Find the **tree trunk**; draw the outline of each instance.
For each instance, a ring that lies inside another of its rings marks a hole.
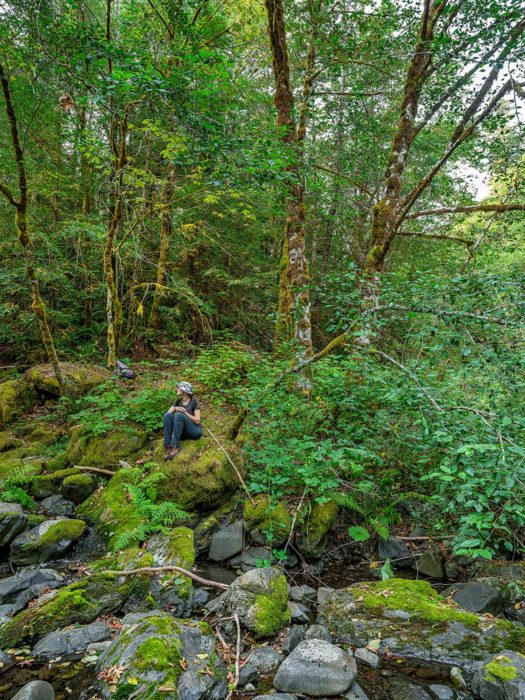
[[[175,169],[172,163],[168,167],[167,179],[163,199],[163,208],[161,220],[159,255],[157,266],[156,283],[154,293],[148,324],[151,328],[158,328],[160,324],[160,319],[158,309],[163,293],[163,288],[166,284],[170,241],[172,231],[171,214],[171,202],[173,194],[175,179]]]

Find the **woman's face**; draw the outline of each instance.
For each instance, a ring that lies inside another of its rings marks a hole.
[[[182,397],[184,394],[183,390],[179,387],[177,387],[176,391],[177,395]]]

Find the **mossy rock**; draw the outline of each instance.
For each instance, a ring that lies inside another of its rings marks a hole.
[[[236,494],[222,505],[204,518],[198,520],[194,530],[195,540],[195,548],[198,555],[208,550],[213,533],[219,529],[225,527],[233,522],[237,519],[236,513],[236,509],[238,501],[238,495]]]
[[[68,467],[68,461],[67,456],[65,452],[62,452],[57,455],[49,460],[45,464],[45,468],[47,472],[52,472],[64,469]]]
[[[131,620],[124,627],[121,633],[98,659],[96,670],[99,679],[94,688],[104,699],[148,698],[152,700],[163,698],[190,698],[197,700],[227,697],[226,669],[216,650],[215,634],[207,624],[179,620],[162,611],[153,611],[147,614],[130,616]],[[104,680],[104,671],[116,667],[122,668],[123,672],[112,686]]]
[[[489,654],[505,648],[523,652],[525,648],[525,629],[508,621],[470,613],[443,599],[426,581],[393,578],[388,581],[361,583],[331,593],[319,608],[318,621],[328,627],[336,640],[360,647],[366,646],[372,640],[381,640],[377,653],[393,654],[423,665],[435,662],[444,665],[470,667],[473,661],[483,659]]]
[[[62,518],[55,520],[47,520],[34,528],[20,534],[12,541],[10,549],[10,560],[15,564],[23,566],[39,563],[58,558],[68,550],[82,535],[86,528],[86,523],[82,520]]]
[[[76,504],[79,504],[86,500],[94,490],[96,485],[95,479],[92,475],[85,473],[81,473],[66,477],[62,482],[61,493],[65,499],[69,500]]]
[[[314,502],[310,507],[302,509],[300,526],[298,535],[297,544],[300,550],[305,554],[317,558],[321,556],[324,552],[326,544],[326,536],[337,519],[339,508],[335,501],[329,500],[322,503]]]
[[[243,516],[246,527],[250,534],[253,540],[259,544],[270,544],[278,546],[284,543],[287,539],[291,528],[292,518],[289,509],[285,503],[281,502],[272,502],[268,495],[260,495],[255,499],[254,503],[248,500],[244,503]]]
[[[265,638],[273,636],[289,623],[291,615],[288,605],[288,586],[286,578],[282,570],[277,567],[267,567],[269,568],[252,569],[238,578],[231,584],[229,590],[218,600],[216,611],[232,615],[237,614],[243,625],[257,636]]]
[[[62,435],[62,431],[58,428],[47,423],[42,422],[37,424],[28,431],[23,433],[23,437],[33,443],[38,443],[39,447],[46,447],[59,439]]]
[[[82,395],[107,381],[111,376],[108,370],[100,366],[69,363],[60,363],[61,371],[69,394]],[[60,396],[59,385],[51,365],[43,364],[31,368],[26,371],[24,377],[26,383],[37,391],[55,396]]]
[[[14,476],[16,472],[22,470],[26,473],[30,469],[33,474],[37,475],[41,473],[43,469],[43,459],[28,454],[29,450],[25,447],[16,447],[18,448],[8,450],[4,452],[0,453],[0,481]]]
[[[34,606],[19,613],[9,621],[0,627],[0,648],[18,647],[26,643],[33,644],[50,632],[74,624],[88,624],[101,615],[119,612],[129,599],[144,600],[149,594],[149,578],[144,575],[121,576],[100,573],[87,576],[80,581],[60,589],[51,598],[45,597]],[[142,550],[133,550],[133,556],[126,554],[127,561],[125,566],[119,566],[120,560],[113,561],[115,569],[123,570],[152,565],[152,556]]]
[[[20,416],[24,412],[29,410],[38,403],[36,394],[27,383],[21,380],[9,380],[0,384],[0,426],[6,425],[10,423]]]
[[[158,501],[174,501],[187,511],[209,511],[218,507],[235,491],[239,483],[234,470],[223,452],[205,432],[200,439],[195,441],[187,440],[182,441],[181,451],[174,460],[163,462],[164,447],[162,439],[158,444],[152,458],[158,465],[158,470],[165,474],[167,478],[158,484]],[[225,438],[220,436],[220,441],[238,468],[241,466],[238,451],[238,446]]]
[[[178,566],[190,571],[195,563],[196,556],[193,530],[187,527],[182,526],[170,529],[167,534],[159,533],[152,536],[147,543],[147,548],[152,554],[156,566]],[[190,597],[192,590],[192,582],[190,578],[177,572],[167,572],[159,577],[159,593],[171,588],[170,595],[185,601]]]
[[[6,431],[0,431],[0,453],[2,453],[9,449],[18,447],[22,445],[22,441],[14,435]]]
[[[0,548],[7,546],[18,535],[25,530],[28,524],[28,520],[27,515],[23,513],[20,505],[11,503],[0,502]]]
[[[72,430],[66,453],[69,463],[95,467],[116,467],[121,460],[126,462],[133,463],[147,442],[147,435],[145,431],[135,426],[127,426],[106,435],[94,436],[83,426],[77,426]]]
[[[31,485],[31,493],[34,497],[43,499],[56,493],[60,492],[63,480],[68,477],[81,474],[79,470],[71,468],[59,470],[49,473],[38,475]]]
[[[111,550],[115,549],[116,542],[120,535],[126,531],[133,530],[145,522],[145,519],[128,499],[124,484],[132,481],[134,476],[140,475],[141,471],[137,468],[122,468],[109,481],[104,488],[95,492],[81,504],[77,511],[81,515],[94,525],[99,533],[103,536]]]

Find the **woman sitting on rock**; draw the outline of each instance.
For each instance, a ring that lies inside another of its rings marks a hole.
[[[163,419],[164,433],[165,461],[170,460],[177,456],[180,451],[180,441],[184,439],[198,440],[202,435],[200,403],[193,394],[192,387],[188,382],[183,381],[177,384],[177,399],[170,409],[164,414]]]

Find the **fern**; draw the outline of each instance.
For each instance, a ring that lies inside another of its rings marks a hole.
[[[37,505],[33,498],[23,489],[15,485],[11,485],[0,492],[0,501],[10,503],[17,503],[29,510],[35,510]]]
[[[24,466],[15,467],[8,476],[2,483],[3,488],[7,489],[13,486],[26,486],[31,484],[37,476],[35,469],[32,465],[22,465]]]

